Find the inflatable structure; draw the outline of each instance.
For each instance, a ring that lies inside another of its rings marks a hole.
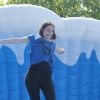
[[[62,18],[52,11],[43,7],[32,5],[12,5],[8,6],[0,7],[0,39],[18,37],[23,37],[29,35],[33,33],[38,34],[40,27],[44,22],[49,21],[53,22],[55,24],[57,37],[56,41],[58,45],[59,45],[65,49],[65,53],[61,55],[55,53],[54,67],[54,71],[52,77],[53,78],[55,87],[57,100],[100,100],[100,20],[97,20],[92,18],[78,17]],[[22,43],[18,44],[6,44],[4,45],[0,44],[0,100],[29,100],[29,97],[25,86],[24,79],[26,72],[27,72],[30,60],[29,58],[30,48],[29,44],[25,43]],[[41,91],[41,100],[45,100],[44,96],[43,95]]]

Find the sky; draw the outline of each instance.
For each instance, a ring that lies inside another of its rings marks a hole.
[[[3,1],[5,3],[9,0],[0,0],[1,1]]]

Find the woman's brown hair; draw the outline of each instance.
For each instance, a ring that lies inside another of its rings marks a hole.
[[[56,39],[55,28],[54,24],[53,24],[50,22],[45,22],[41,27],[39,33],[42,38],[43,36],[44,29],[48,26],[51,25],[54,27],[53,37],[52,35],[51,39],[55,40]]]

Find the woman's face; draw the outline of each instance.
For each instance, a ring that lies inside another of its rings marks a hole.
[[[49,40],[51,39],[54,33],[54,26],[53,25],[49,25],[44,29],[43,33],[43,37],[44,39]]]

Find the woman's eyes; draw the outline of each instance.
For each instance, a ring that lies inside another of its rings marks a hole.
[[[47,30],[45,31],[49,32],[53,32],[55,31]]]

